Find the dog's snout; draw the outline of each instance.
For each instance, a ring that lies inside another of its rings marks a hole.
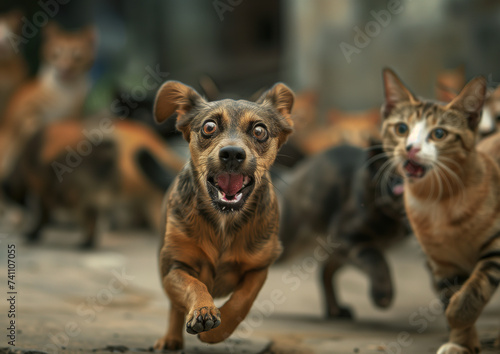
[[[243,163],[246,158],[246,154],[244,149],[240,147],[234,146],[227,146],[220,149],[219,153],[219,157],[222,163],[226,164],[227,167],[232,168],[237,168]]]

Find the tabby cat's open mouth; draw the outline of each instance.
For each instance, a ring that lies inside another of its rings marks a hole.
[[[427,170],[425,166],[420,164],[413,160],[408,160],[403,164],[403,168],[405,172],[407,177],[416,178],[421,178],[426,174]]]

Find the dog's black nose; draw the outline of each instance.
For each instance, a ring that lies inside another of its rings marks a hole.
[[[234,169],[238,168],[244,161],[246,157],[246,154],[244,149],[240,147],[234,146],[227,146],[220,149],[219,153],[219,157],[223,164],[225,164],[227,168]]]

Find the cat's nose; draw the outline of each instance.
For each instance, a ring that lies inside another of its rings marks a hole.
[[[412,144],[410,144],[406,146],[406,149],[408,153],[408,157],[411,159],[415,158],[415,157],[417,154],[421,149],[419,146],[415,146]]]

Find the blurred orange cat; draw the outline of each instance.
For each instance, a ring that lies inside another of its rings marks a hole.
[[[83,105],[89,89],[89,82],[87,74],[93,63],[95,52],[96,33],[92,26],[76,32],[66,32],[53,23],[44,28],[44,41],[42,51],[42,65],[37,78],[26,84],[15,93],[10,102],[0,126],[0,175],[4,175],[15,156],[26,140],[31,134],[44,124],[70,117],[81,117]]]

